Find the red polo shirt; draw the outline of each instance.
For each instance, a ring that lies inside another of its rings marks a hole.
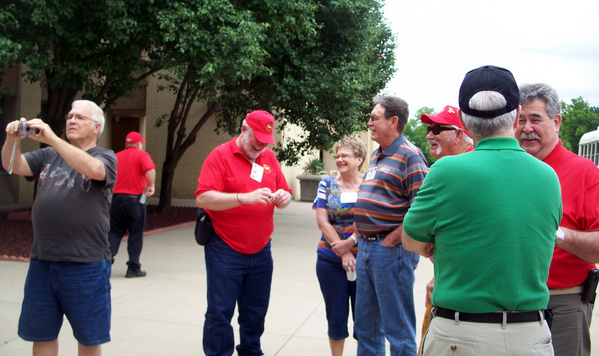
[[[576,230],[589,231],[599,231],[599,170],[592,161],[574,154],[562,147],[561,139],[554,149],[543,161],[554,169],[559,179],[562,192],[563,215],[560,226]],[[549,271],[548,285],[549,289],[560,289],[569,288],[579,285],[585,281],[590,270],[595,268],[595,264],[584,261],[556,246]]]
[[[143,191],[147,186],[147,180],[145,173],[150,170],[156,168],[151,158],[147,152],[141,150],[136,147],[128,147],[116,154],[118,162],[117,171],[117,178],[113,193],[123,194],[141,195]]]
[[[268,188],[273,192],[282,189],[290,193],[292,192],[283,175],[279,164],[273,152],[268,148],[263,151],[256,160],[257,165],[264,167],[261,183],[251,178],[252,164],[239,149],[236,143],[237,136],[231,141],[216,147],[207,158],[202,167],[195,196],[208,191],[215,191],[231,193],[246,193],[261,188]],[[274,229],[273,216],[275,204],[255,204],[253,205],[242,205],[231,209],[220,211],[207,210],[212,221],[216,234],[232,248],[239,253],[252,254],[259,252],[267,245]]]

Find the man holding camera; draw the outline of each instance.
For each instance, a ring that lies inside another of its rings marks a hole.
[[[117,159],[112,151],[97,146],[97,140],[104,128],[103,111],[92,101],[80,100],[74,102],[66,120],[66,136],[69,142],[64,141],[53,132],[48,124],[39,119],[27,121],[23,118],[9,123],[6,128],[7,136],[2,152],[2,164],[7,171],[24,176],[33,176],[37,181],[37,191],[32,210],[34,239],[18,331],[19,336],[25,340],[33,342],[33,355],[58,355],[58,337],[64,314],[68,318],[78,343],[78,355],[101,355],[101,344],[110,341],[110,326],[111,304],[110,290],[111,256],[108,240],[110,209],[113,188],[116,180]],[[20,150],[20,141],[26,137],[50,146],[23,155]]]

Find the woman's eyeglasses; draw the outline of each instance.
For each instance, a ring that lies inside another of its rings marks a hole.
[[[338,158],[345,159],[349,157],[356,157],[356,155],[344,154],[339,154],[334,156],[333,156],[335,160],[340,159]]]

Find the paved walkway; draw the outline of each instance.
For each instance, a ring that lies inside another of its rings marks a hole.
[[[103,346],[103,355],[163,356],[168,355],[203,355],[201,342],[206,299],[206,281],[203,248],[197,245],[193,237],[193,225],[151,235],[146,237],[141,261],[148,274],[146,278],[126,279],[126,256],[117,256],[112,275],[112,341]],[[266,331],[262,338],[263,350],[267,356],[330,356],[324,305],[315,272],[316,245],[320,235],[310,203],[292,202],[288,208],[275,211],[275,229],[272,240],[272,248],[275,267],[269,311],[266,320]],[[0,261],[0,356],[31,356],[31,343],[21,340],[16,333],[28,263]],[[422,260],[416,272],[415,296],[419,329],[424,311],[424,287],[432,276],[432,264],[427,260]],[[70,326],[65,321],[59,339],[61,356],[75,356],[77,348]],[[356,355],[356,342],[347,339],[344,355]],[[172,205],[193,205],[193,201],[174,201]],[[599,327],[594,327],[593,334],[599,343]],[[593,356],[599,356],[596,350]]]

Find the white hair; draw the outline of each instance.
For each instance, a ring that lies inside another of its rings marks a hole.
[[[514,127],[516,118],[517,108],[509,112],[493,118],[481,118],[467,114],[462,111],[462,120],[472,135],[482,137],[487,137],[507,131]],[[506,100],[501,93],[492,91],[482,91],[475,94],[469,101],[469,107],[476,110],[483,111],[489,111],[498,109],[506,106]]]
[[[462,130],[462,140],[470,146],[472,146],[475,144],[474,143],[471,137],[461,128],[456,125],[449,125],[456,130]],[[454,136],[450,135],[448,136],[447,141],[450,141],[456,138],[455,133],[455,131],[452,131],[452,132]]]
[[[469,135],[464,132],[462,134],[462,138],[464,142],[466,142],[469,146],[473,146],[474,144],[473,140]]]
[[[101,126],[99,133],[98,132],[98,137],[100,137],[103,132],[105,124],[105,119],[103,110],[95,103],[91,101],[87,100],[77,100],[72,103],[72,108],[75,108],[76,106],[83,105],[87,105],[91,107],[92,109],[92,115],[91,120],[100,124]]]

